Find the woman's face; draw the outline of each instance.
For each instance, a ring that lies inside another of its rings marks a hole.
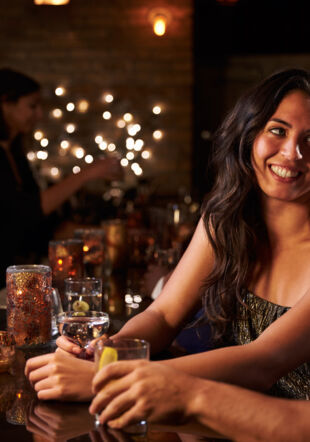
[[[310,200],[310,96],[301,91],[295,90],[284,97],[276,110],[263,129],[257,136],[253,144],[252,153],[252,163],[258,183],[263,193],[269,197],[285,201]]]
[[[4,119],[10,131],[10,135],[15,136],[20,133],[25,134],[31,132],[34,128],[37,122],[41,119],[42,115],[41,100],[39,92],[35,92],[21,97],[15,102],[6,101],[2,103],[2,107]]]

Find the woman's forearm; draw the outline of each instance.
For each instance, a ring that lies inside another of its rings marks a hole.
[[[275,381],[273,366],[273,361],[260,355],[256,348],[251,344],[247,345],[228,347],[209,351],[202,353],[167,360],[160,362],[197,377],[215,380],[248,388],[261,391],[265,391],[271,387]]]
[[[45,215],[48,215],[54,211],[77,191],[80,189],[86,180],[84,175],[81,171],[81,173],[74,175],[73,174],[67,177],[62,181],[52,186],[41,192],[41,204],[42,210]]]
[[[202,424],[234,440],[241,442],[252,442],[256,441],[267,442],[271,441],[275,442],[308,441],[310,434],[310,421],[308,417],[310,410],[310,403],[305,401],[284,400],[274,398],[238,387],[221,383],[200,380],[195,390],[195,381],[193,387],[192,399],[187,404],[187,415]]]

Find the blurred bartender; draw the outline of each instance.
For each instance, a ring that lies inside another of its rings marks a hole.
[[[100,159],[87,166],[78,174],[71,174],[58,183],[44,190],[40,189],[33,176],[24,151],[23,136],[32,132],[35,126],[42,116],[40,92],[40,85],[33,79],[23,74],[3,67],[0,71],[0,205],[1,209],[0,258],[0,288],[5,287],[5,272],[8,265],[32,263],[46,250],[47,244],[53,233],[53,224],[51,218],[55,210],[87,182],[95,179],[118,180],[122,178],[122,169],[117,158],[110,158]]]

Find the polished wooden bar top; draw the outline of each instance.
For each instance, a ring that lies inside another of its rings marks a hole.
[[[88,411],[89,403],[74,403],[55,401],[39,401],[34,390],[24,375],[24,369],[27,358],[54,351],[57,347],[54,340],[44,348],[28,350],[17,349],[15,362],[9,373],[0,373],[0,442],[22,442],[26,441],[45,442],[49,441],[58,442],[70,441],[111,442],[124,442],[131,441],[152,442],[156,441],[165,442],[192,442],[204,440],[210,441],[224,438],[210,430],[195,424],[178,425],[174,422],[170,422],[166,425],[158,425],[148,424],[147,434],[134,436],[118,431],[113,431],[105,427],[96,428],[94,418]],[[115,334],[130,317],[143,310],[150,304],[151,299],[142,299],[141,304],[125,304],[126,282],[119,277],[110,278],[103,300],[105,311],[109,313],[111,321],[110,332]],[[0,309],[0,329],[4,330],[6,326],[6,309]],[[131,277],[138,277],[131,271]],[[162,360],[168,355],[163,355]]]
[[[69,441],[114,442],[139,441],[144,442],[153,441],[170,442],[191,442],[204,440],[208,441],[223,439],[222,437],[211,430],[195,424],[177,425],[174,421],[164,425],[149,424],[145,435],[130,435],[120,431],[115,431],[102,426],[96,427],[94,419],[88,412],[89,403],[82,403],[51,401],[39,401],[34,390],[24,375],[24,368],[27,358],[42,353],[42,349],[37,352],[32,351],[16,350],[16,360],[9,373],[0,373],[0,441],[5,442],[20,442],[29,441],[42,442],[51,441],[60,442]],[[44,351],[54,350],[54,343]]]

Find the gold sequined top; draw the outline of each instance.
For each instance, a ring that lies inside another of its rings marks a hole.
[[[289,307],[280,306],[257,296],[248,292],[243,301],[248,305],[249,309],[239,304],[238,311],[238,319],[233,322],[233,340],[235,345],[243,345],[253,341],[273,322],[289,310]],[[310,393],[310,363],[305,363],[300,366],[278,380],[269,393],[276,396],[280,397],[300,399],[309,399]]]

